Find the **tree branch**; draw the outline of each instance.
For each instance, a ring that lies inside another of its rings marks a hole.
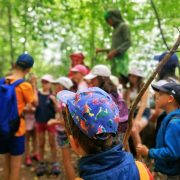
[[[157,10],[153,1],[154,0],[151,0],[151,4],[153,9],[158,23],[158,27],[159,27],[163,42],[168,50],[170,50],[170,48],[169,48],[165,38],[164,36],[163,29],[162,29],[160,20]]]

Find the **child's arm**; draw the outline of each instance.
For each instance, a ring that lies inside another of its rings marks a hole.
[[[138,146],[137,149],[138,153],[147,156],[147,154],[150,158],[157,159],[164,159],[172,161],[170,160],[176,160],[180,158],[180,143],[179,139],[180,135],[180,120],[178,119],[176,120],[172,120],[169,124],[166,130],[165,137],[165,145],[164,147],[156,148],[152,148],[148,150],[147,147],[143,146]]]
[[[149,91],[147,89],[146,91],[142,97],[140,102],[140,106],[137,114],[135,118],[135,120],[139,120],[137,121],[141,120],[143,113],[147,106],[148,95]]]
[[[145,145],[143,145],[139,144],[136,148],[136,151],[138,155],[148,156],[149,150]]]

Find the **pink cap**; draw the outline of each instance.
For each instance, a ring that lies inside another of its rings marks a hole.
[[[77,65],[72,68],[71,69],[72,72],[79,72],[83,74],[84,75],[86,75],[88,73],[88,69],[83,65],[79,64]]]
[[[71,60],[73,61],[74,59],[73,60],[74,57],[78,58],[78,59],[83,61],[85,57],[84,57],[83,53],[74,53],[70,55]]]

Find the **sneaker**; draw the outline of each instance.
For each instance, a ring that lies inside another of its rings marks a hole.
[[[31,156],[27,156],[25,159],[25,163],[27,166],[31,166],[32,165],[32,161],[30,157]]]
[[[60,164],[57,162],[53,163],[52,162],[52,166],[51,173],[53,175],[59,175],[61,173],[60,168]]]
[[[36,175],[38,176],[42,176],[46,173],[47,169],[46,163],[42,162],[40,162],[36,170]]]
[[[36,161],[40,161],[40,155],[38,153],[34,153],[32,157],[32,159]]]

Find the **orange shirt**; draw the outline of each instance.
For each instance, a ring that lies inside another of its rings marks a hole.
[[[15,88],[17,100],[18,110],[19,115],[21,115],[26,105],[26,104],[31,103],[34,101],[34,96],[33,89],[30,83],[26,82],[24,82],[22,83]],[[26,130],[25,121],[23,118],[21,118],[20,125],[18,130],[15,135],[16,136],[20,136],[24,135]],[[10,80],[12,84],[15,80]]]

